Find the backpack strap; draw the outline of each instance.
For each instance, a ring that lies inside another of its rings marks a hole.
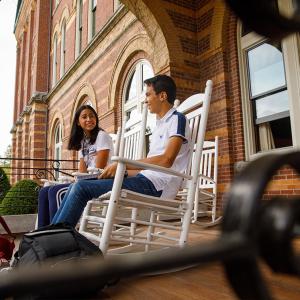
[[[2,225],[4,229],[5,229],[9,236],[10,236],[15,239],[16,238],[15,235],[12,234],[7,224],[2,216],[0,216],[0,222]]]

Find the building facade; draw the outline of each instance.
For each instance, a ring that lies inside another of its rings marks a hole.
[[[207,130],[206,139],[210,140],[219,135],[218,198],[218,206],[222,207],[222,199],[236,172],[246,163],[261,155],[300,148],[300,131],[298,130],[300,119],[300,66],[299,59],[300,47],[299,34],[292,35],[280,42],[274,43],[244,27],[222,0],[42,0],[19,0],[15,26],[15,34],[17,41],[14,123],[12,131],[13,157],[31,158],[76,159],[76,154],[67,150],[67,143],[74,112],[82,103],[90,103],[98,112],[101,126],[108,132],[115,132],[122,120],[134,110],[139,110],[144,96],[143,80],[155,74],[170,74],[178,86],[177,98],[182,101],[189,96],[203,90],[207,79],[212,79],[214,85]],[[292,196],[300,193],[299,178],[294,171],[288,168],[282,168],[265,191],[265,196],[276,195]],[[13,167],[43,167],[44,161],[21,161],[14,161]],[[293,0],[278,0],[278,8],[288,14],[293,12]],[[21,179],[23,175],[15,175],[13,181]]]

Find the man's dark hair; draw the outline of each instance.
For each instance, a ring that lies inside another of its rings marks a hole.
[[[145,80],[144,83],[148,86],[152,86],[156,94],[160,93],[161,92],[166,92],[168,102],[173,105],[176,97],[176,85],[174,81],[170,76],[164,75],[157,75],[153,77]]]

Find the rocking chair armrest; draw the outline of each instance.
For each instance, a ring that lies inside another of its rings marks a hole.
[[[210,177],[203,175],[199,174],[199,176],[198,177],[205,180],[210,181],[212,183],[216,183],[214,179]]]
[[[134,160],[124,158],[116,156],[114,156],[110,159],[113,161],[131,165],[144,169],[152,170],[157,171],[175,176],[176,176],[188,179],[192,179],[192,176],[188,175],[187,174],[172,170],[171,168],[162,167],[157,165],[146,163]]]

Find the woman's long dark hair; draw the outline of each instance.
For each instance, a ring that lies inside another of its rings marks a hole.
[[[99,123],[98,116],[96,112],[92,106],[88,105],[83,105],[79,107],[79,108],[76,112],[73,120],[70,137],[69,139],[68,148],[70,150],[76,150],[78,151],[81,147],[81,142],[84,137],[84,132],[81,126],[78,125],[80,113],[85,109],[92,111],[96,118],[96,124],[95,128],[91,131],[90,142],[92,144],[94,144],[97,138],[98,132],[103,129],[99,127]]]

